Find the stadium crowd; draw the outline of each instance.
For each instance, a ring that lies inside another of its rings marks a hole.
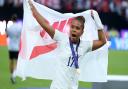
[[[104,12],[106,13],[113,12],[125,17],[128,21],[128,0],[35,0],[35,1],[51,8],[62,12],[69,12],[73,11],[74,12],[78,12],[79,10],[82,11],[80,10],[94,9],[100,12]],[[0,8],[4,7],[5,6],[18,8],[22,6],[23,2],[23,0],[0,0]]]
[[[103,24],[108,26],[108,29],[115,28],[119,31],[123,28],[128,28],[128,0],[33,0],[35,1],[46,6],[62,13],[66,13],[71,12],[76,13],[81,12],[86,10],[91,9],[97,10],[103,23]],[[23,0],[0,0],[0,11],[1,15],[0,16],[0,20],[6,20],[6,21],[10,20],[10,16],[15,13],[19,16],[17,17],[22,20],[23,18]]]

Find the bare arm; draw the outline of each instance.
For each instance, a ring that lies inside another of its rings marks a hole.
[[[33,5],[31,0],[27,1],[29,2],[30,7],[33,14],[33,15],[37,21],[41,26],[50,36],[52,39],[54,36],[55,32],[54,28],[47,23],[45,19],[37,10],[34,5]]]
[[[105,44],[106,42],[106,38],[104,33],[103,30],[98,30],[98,37],[99,39],[98,40],[94,40],[93,43],[92,51],[93,51],[99,48]]]
[[[91,11],[91,15],[94,20],[97,27],[98,35],[98,40],[94,40],[93,42],[92,51],[97,49],[104,45],[106,42],[106,37],[104,32],[103,31],[103,26],[99,17],[98,13],[95,11]]]

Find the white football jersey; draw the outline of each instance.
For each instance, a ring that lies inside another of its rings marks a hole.
[[[74,64],[71,66],[70,66],[72,63],[74,59],[72,57],[72,53],[70,47],[69,36],[64,34],[65,33],[60,32],[57,30],[56,29],[55,34],[53,39],[57,41],[58,45],[56,46],[58,47],[57,50],[57,56],[56,54],[58,62],[58,64],[57,62],[58,68],[56,70],[56,76],[51,85],[51,88],[49,89],[77,89],[78,87],[78,80],[79,76],[76,72],[76,70]],[[78,54],[79,58],[78,59],[79,63],[78,64],[81,62],[79,61],[83,59],[81,58],[88,52],[92,50],[92,41],[82,41],[81,39],[78,49]],[[70,59],[70,63],[69,63],[69,59]],[[74,47],[76,47],[75,44]],[[69,65],[68,67],[68,63]]]

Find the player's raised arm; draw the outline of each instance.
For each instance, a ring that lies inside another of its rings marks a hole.
[[[50,36],[52,39],[54,36],[55,32],[54,28],[47,23],[45,19],[37,10],[33,4],[31,0],[28,0],[28,2],[30,6],[32,13],[34,17],[41,26]]]
[[[99,17],[98,13],[96,11],[92,11],[91,13],[92,17],[94,20],[97,27],[98,35],[98,40],[94,40],[93,43],[92,51],[97,49],[104,45],[106,43],[106,39],[105,34],[103,30],[103,26]]]

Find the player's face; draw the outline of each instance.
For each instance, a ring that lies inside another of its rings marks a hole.
[[[83,29],[82,24],[81,22],[75,19],[71,22],[70,29],[70,37],[72,42],[77,42],[82,34],[83,33]]]

